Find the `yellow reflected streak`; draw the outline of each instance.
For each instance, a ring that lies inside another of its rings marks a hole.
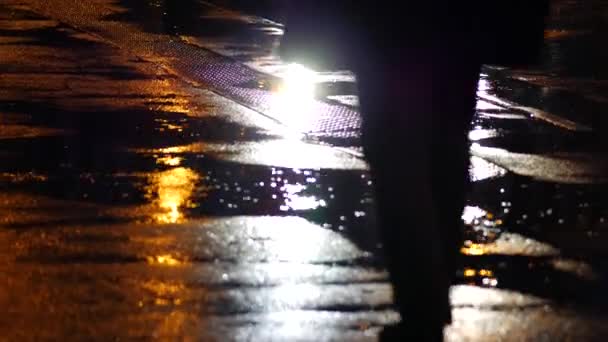
[[[486,254],[486,249],[483,245],[479,244],[472,244],[464,248],[463,246],[461,249],[461,253],[465,255],[477,256]]]
[[[477,273],[476,270],[472,269],[465,269],[464,274],[465,277],[472,277],[476,276]]]
[[[157,164],[160,164],[170,166],[179,166],[181,163],[183,159],[184,158],[179,157],[165,156],[163,157],[161,157],[157,158]]]
[[[151,256],[147,257],[147,260],[149,264],[160,264],[164,265],[173,266],[181,264],[181,261],[175,258],[172,255],[168,254],[164,254],[166,255]]]
[[[193,206],[190,200],[196,188],[196,184],[200,179],[199,175],[190,169],[182,167],[172,169],[151,175],[150,184],[148,187],[148,195],[156,198],[155,202],[162,212],[152,215],[155,220],[162,223],[177,223],[183,220],[183,214],[180,208]]]
[[[484,269],[483,269],[479,271],[479,275],[481,276],[488,277],[493,277],[494,275],[493,271]]]
[[[192,152],[199,152],[203,151],[199,148],[196,148],[197,145],[185,145],[181,146],[177,146],[160,149],[159,152],[169,154],[174,154]]]
[[[482,277],[493,277],[494,275],[493,271],[486,269],[482,269],[478,271],[474,269],[472,269],[468,268],[464,270],[464,276],[467,277],[474,277],[478,275]]]

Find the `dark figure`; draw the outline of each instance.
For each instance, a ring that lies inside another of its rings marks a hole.
[[[363,116],[362,138],[365,152],[374,180],[380,228],[396,303],[403,319],[402,325],[384,330],[382,338],[388,340],[439,341],[443,340],[443,327],[452,320],[448,292],[456,271],[456,261],[461,243],[461,218],[468,182],[468,144],[467,135],[474,110],[481,64],[523,65],[534,61],[542,41],[544,16],[549,5],[543,0],[452,1],[446,0],[417,2],[402,1],[398,10],[392,2],[302,0],[292,2],[281,52],[284,58],[317,68],[347,68],[355,71],[358,81],[361,112]]]

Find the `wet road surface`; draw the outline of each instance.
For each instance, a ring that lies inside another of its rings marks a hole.
[[[253,10],[237,0],[212,3],[193,1],[177,9],[161,0],[145,1],[5,0],[0,6],[0,244],[0,305],[6,309],[0,320],[5,340],[100,340],[119,339],[218,340],[375,340],[380,327],[400,319],[392,309],[391,290],[382,266],[381,248],[376,239],[371,185],[358,145],[358,117],[354,77],[346,71],[321,71],[313,76],[318,91],[300,103],[303,88],[296,84],[297,98],[279,86],[281,77],[289,79],[291,70],[272,54],[282,33],[281,16],[272,2]],[[605,37],[605,2],[556,1],[547,34],[546,63],[531,71],[486,67],[480,81],[478,110],[471,133],[474,187],[462,218],[468,223],[457,285],[452,292],[455,322],[446,332],[447,340],[496,341],[604,341],[608,336],[606,290],[608,210],[606,178],[608,159],[603,147],[606,83],[603,48],[591,48]],[[585,51],[585,62],[577,51]]]

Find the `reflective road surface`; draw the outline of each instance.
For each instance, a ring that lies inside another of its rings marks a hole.
[[[177,5],[160,0],[4,0],[0,2],[0,274],[1,340],[28,341],[41,340],[376,341],[379,329],[400,319],[393,309],[390,285],[383,267],[382,246],[377,242],[371,184],[358,142],[359,119],[354,76],[347,71],[307,70],[281,63],[275,53],[283,31],[280,1],[262,1],[256,7],[245,1],[184,1]],[[608,156],[604,150],[608,85],[606,38],[608,2],[598,1],[555,1],[546,35],[545,64],[534,69],[514,70],[487,66],[483,71],[471,138],[473,190],[462,218],[467,223],[457,283],[452,289],[454,324],[445,330],[448,341],[605,341],[608,337],[608,298],[606,294],[608,263]]]

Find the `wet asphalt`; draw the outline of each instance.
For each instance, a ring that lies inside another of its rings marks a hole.
[[[305,113],[280,91],[281,80],[291,72],[274,53],[282,33],[281,1],[269,1],[253,6],[245,1],[185,2],[145,1],[7,0],[0,2],[0,276],[0,324],[5,340],[135,340],[374,341],[381,327],[400,320],[392,308],[391,289],[383,268],[382,247],[377,241],[371,183],[359,148],[356,83],[349,71],[321,70],[316,75],[316,93]],[[608,265],[608,169],[605,134],[608,99],[605,38],[608,2],[596,1],[554,1],[546,37],[543,65],[524,70],[485,66],[480,83],[478,108],[471,133],[473,186],[463,218],[467,225],[456,287],[451,291],[455,323],[445,331],[449,341],[604,341],[608,336],[608,300],[605,294]]]

